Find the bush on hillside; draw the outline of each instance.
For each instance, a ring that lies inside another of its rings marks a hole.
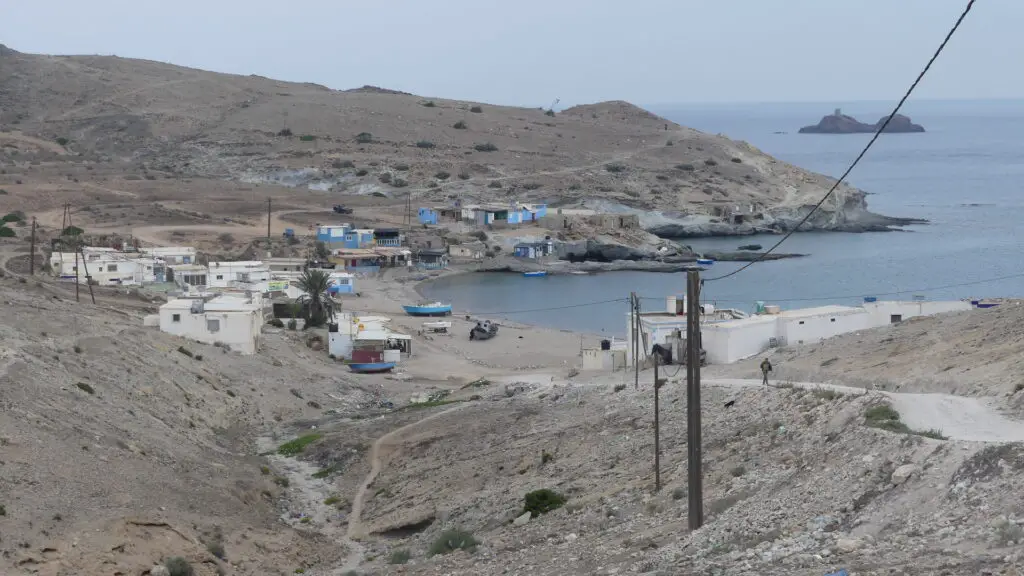
[[[488,142],[487,143],[477,144],[474,147],[475,150],[481,152],[493,152],[498,150],[498,147],[492,143]]]
[[[424,149],[431,149],[435,147],[435,145],[432,141],[422,140],[416,143],[416,147]]]
[[[462,121],[457,121],[453,126],[454,130],[455,129],[463,130],[468,129],[466,122]]]
[[[441,554],[446,554],[458,550],[463,550],[470,553],[474,552],[479,543],[470,532],[457,529],[450,529],[444,531],[431,545],[428,551],[428,556],[433,556]]]
[[[362,132],[355,136],[355,142],[362,144],[367,144],[373,142],[373,137],[371,133],[366,132]]]
[[[524,508],[524,512],[530,512],[532,517],[536,517],[562,507],[566,503],[567,499],[562,495],[549,489],[541,489],[526,494],[524,498],[525,502]]]
[[[480,106],[474,106],[470,108],[470,112],[475,113],[482,113],[482,107]]]

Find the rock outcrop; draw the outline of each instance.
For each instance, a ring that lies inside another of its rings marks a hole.
[[[885,122],[887,117],[883,116],[874,124],[863,123],[850,116],[842,114],[839,108],[834,113],[823,117],[818,124],[800,128],[799,133],[804,134],[840,134],[875,133]],[[885,128],[884,133],[920,133],[925,132],[924,127],[913,123],[909,117],[896,113]]]

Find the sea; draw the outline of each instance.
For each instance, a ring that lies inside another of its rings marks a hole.
[[[777,251],[806,254],[804,258],[758,263],[729,278],[705,283],[702,300],[720,306],[751,312],[759,301],[786,309],[835,304],[856,305],[869,296],[886,300],[1024,297],[1024,101],[910,101],[901,111],[927,130],[922,134],[884,134],[849,176],[848,183],[868,192],[868,209],[886,215],[927,219],[929,224],[907,227],[905,231],[862,233],[810,232],[793,234]],[[451,301],[457,310],[530,324],[612,336],[625,335],[630,291],[642,295],[644,310],[664,310],[666,296],[685,293],[685,273],[615,272],[592,275],[531,278],[509,273],[461,275],[434,280],[420,288],[425,296]],[[796,131],[838,108],[864,122],[875,122],[891,110],[892,102],[850,102],[846,103],[794,103],[648,106],[651,111],[686,126],[748,142],[766,153],[808,170],[839,177],[868,141],[871,135],[801,135]],[[695,250],[734,250],[746,244],[774,245],[780,235],[751,236],[680,240]],[[720,262],[703,273],[709,279],[729,272],[744,264]]]

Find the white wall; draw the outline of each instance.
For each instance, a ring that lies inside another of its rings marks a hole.
[[[262,327],[260,315],[254,311],[224,312],[207,312],[199,314],[192,314],[189,309],[161,307],[159,315],[161,331],[204,343],[211,344],[219,342],[230,345],[231,349],[246,354],[254,354],[258,346]],[[219,330],[214,331],[210,330],[210,320],[217,320]],[[175,322],[175,314],[178,318]]]
[[[254,267],[251,263],[241,263],[224,262],[220,263],[211,263],[208,267],[207,287],[227,287],[236,282],[258,283],[271,280],[271,274],[268,266],[262,264]],[[248,279],[243,279],[243,275],[248,275]]]
[[[873,327],[871,322],[872,316],[867,310],[858,310],[854,312],[846,311],[804,316],[791,317],[783,316],[778,316],[778,337],[781,345],[788,345],[792,346],[820,341],[841,334],[867,329]]]
[[[864,308],[871,314],[873,326],[882,326],[890,324],[893,315],[900,315],[903,320],[918,316],[971,310],[973,308],[969,301],[899,302],[885,301],[870,303],[865,303]]]
[[[778,317],[760,317],[735,321],[703,324],[701,329],[702,345],[707,355],[707,361],[711,364],[723,364],[730,363],[759,354],[767,349],[772,338],[778,338]]]

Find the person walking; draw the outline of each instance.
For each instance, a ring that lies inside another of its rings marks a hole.
[[[760,365],[763,377],[763,383],[767,388],[769,384],[768,379],[768,374],[773,370],[772,365],[769,360],[766,358],[764,358]]]

